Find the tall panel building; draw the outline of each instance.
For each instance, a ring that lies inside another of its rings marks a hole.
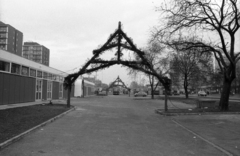
[[[50,53],[49,49],[44,46],[39,44],[35,42],[24,42],[22,55],[23,57],[45,65],[48,66],[49,66],[49,57]]]
[[[23,33],[11,26],[12,25],[6,24],[0,21],[0,48],[2,49],[10,52],[20,56],[22,55],[22,49],[23,37]]]

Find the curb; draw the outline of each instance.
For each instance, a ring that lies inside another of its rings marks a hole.
[[[240,112],[200,112],[196,113],[198,112],[180,113],[181,112],[177,113],[165,112],[161,111],[158,109],[154,111],[156,112],[155,113],[162,115],[169,116],[173,116],[188,115],[211,115],[226,114],[240,114]]]
[[[0,150],[1,150],[6,147],[19,140],[25,136],[25,135],[29,134],[34,131],[41,127],[42,127],[52,122],[66,114],[76,109],[75,107],[72,108],[68,110],[69,111],[63,112],[63,113],[56,116],[36,126],[16,136],[2,143],[0,143]]]

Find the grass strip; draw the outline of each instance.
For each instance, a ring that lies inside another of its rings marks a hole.
[[[71,108],[67,108],[65,105],[59,104],[55,104],[51,105],[49,104],[45,104],[43,105],[37,105],[22,107],[0,110],[0,143],[1,143],[7,140],[32,128],[64,112],[65,112]]]

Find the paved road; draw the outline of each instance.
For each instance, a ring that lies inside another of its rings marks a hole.
[[[186,120],[179,118],[165,117],[154,113],[154,110],[158,108],[163,108],[164,102],[159,100],[151,100],[147,98],[136,98],[125,96],[109,96],[107,97],[93,97],[81,99],[73,99],[72,104],[76,106],[76,110],[57,120],[50,124],[45,126],[25,137],[21,140],[0,151],[0,156],[188,156],[192,155],[201,156],[221,156],[226,154],[207,142],[185,129],[175,122],[173,120],[180,122],[186,122]],[[186,108],[188,106],[181,103],[177,103],[178,107]]]

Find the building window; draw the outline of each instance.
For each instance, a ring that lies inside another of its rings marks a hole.
[[[52,76],[52,80],[56,80],[55,81],[57,80],[56,75],[53,74]]]
[[[59,98],[63,98],[63,84],[61,82],[59,85]]]
[[[42,72],[41,71],[37,71],[37,76],[38,78],[42,78]]]
[[[64,81],[64,77],[60,76],[59,79],[60,82],[63,82]]]
[[[11,63],[7,62],[0,60],[0,71],[3,71],[10,72],[10,64]]]
[[[7,38],[7,35],[5,34],[0,34],[0,37],[3,38]]]
[[[6,44],[7,42],[7,40],[5,39],[0,39],[0,43]]]
[[[30,69],[30,76],[32,77],[36,77],[36,70],[32,69]]]
[[[0,45],[0,48],[4,50],[7,50],[5,45]]]
[[[19,74],[20,76],[20,70],[21,66],[17,64],[13,63],[12,62],[11,73],[15,74]]]
[[[7,32],[7,28],[5,27],[1,27],[0,30],[0,32]]]
[[[48,75],[48,79],[52,80],[53,78],[52,79],[52,74],[49,73]]]
[[[44,72],[43,73],[43,78],[46,79],[48,78],[48,73]]]
[[[59,81],[59,76],[57,74],[56,79],[56,81]]]
[[[62,78],[63,77],[59,76],[59,81],[62,82]]]
[[[21,74],[24,76],[29,76],[29,68],[24,66],[22,66],[21,72],[22,70]]]

